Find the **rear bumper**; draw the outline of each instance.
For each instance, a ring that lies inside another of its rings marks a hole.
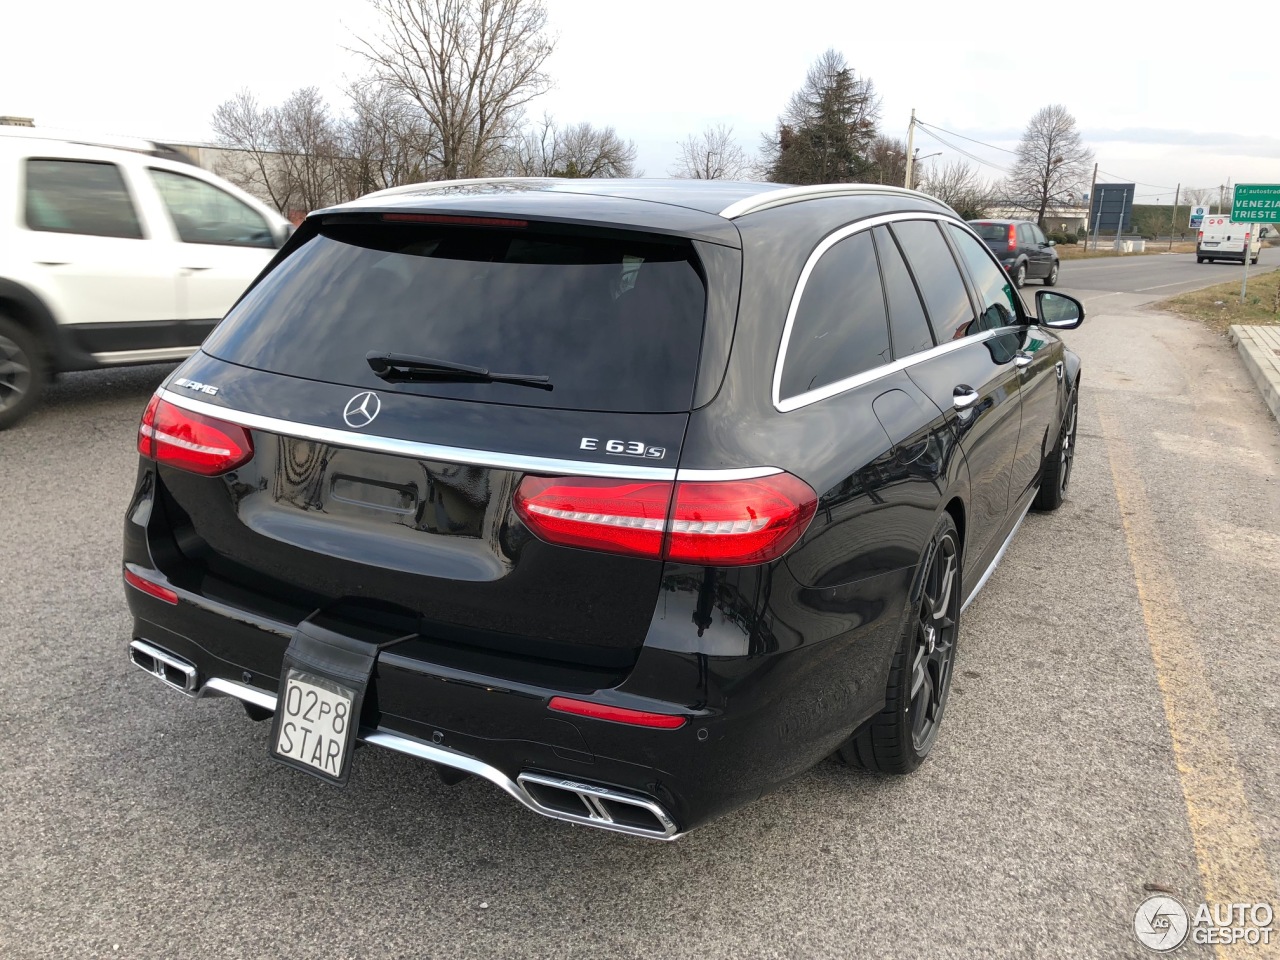
[[[424,659],[421,649],[388,647],[379,654],[360,720],[360,740],[488,780],[527,809],[548,817],[665,841],[753,800],[829,755],[859,724],[881,708],[895,620],[874,636],[797,646],[777,652],[719,656],[645,647],[625,681],[610,689],[560,682],[556,685],[483,675]],[[295,627],[175,586],[157,571],[129,565],[176,591],[176,606],[127,586],[126,595],[134,617],[130,654],[135,664],[190,697],[229,696],[266,711],[274,711],[284,655]],[[687,722],[678,729],[648,728],[554,712],[547,705],[557,695],[683,715]],[[155,669],[138,651],[172,661]],[[849,673],[850,664],[864,664],[855,680]]]
[[[379,727],[361,726],[358,741],[422,759],[438,766],[486,779],[528,809],[545,816],[633,835],[665,840],[675,840],[680,834],[675,821],[656,800],[637,793],[527,771],[519,773],[514,780],[498,768],[440,742],[427,742]],[[263,710],[275,712],[277,696],[258,687],[220,677],[202,678],[196,666],[142,639],[130,643],[130,658],[136,665],[180,692],[196,698],[214,696],[231,697]]]
[[[1231,260],[1241,262],[1245,259],[1245,255],[1243,251],[1233,251],[1223,250],[1216,248],[1205,248],[1197,246],[1196,255],[1207,259],[1224,260]]]

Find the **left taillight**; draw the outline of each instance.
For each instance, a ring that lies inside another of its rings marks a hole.
[[[137,444],[139,453],[162,464],[205,476],[221,475],[246,463],[253,457],[252,439],[248,431],[238,425],[179,407],[164,400],[157,394],[152,397],[141,419]]]
[[[649,482],[567,477],[525,477],[512,499],[517,514],[535,535],[550,543],[605,552],[713,566],[741,566],[767,562],[785,554],[803,534],[816,510],[817,496],[807,484],[790,474],[780,473],[758,478],[726,481],[657,481]]]

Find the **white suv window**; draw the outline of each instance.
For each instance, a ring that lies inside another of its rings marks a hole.
[[[169,171],[152,168],[149,172],[168,211],[181,241],[191,243],[275,248],[276,241],[265,218],[243,202],[204,180]]]
[[[143,235],[140,223],[118,166],[112,163],[77,160],[33,158],[26,161],[25,216],[27,227],[37,231],[132,239],[141,239]]]

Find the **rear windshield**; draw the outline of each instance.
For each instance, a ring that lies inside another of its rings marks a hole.
[[[973,229],[982,239],[987,240],[1002,241],[1007,240],[1009,229],[1007,224],[985,223],[970,223],[970,225]]]
[[[625,239],[558,235],[530,230],[412,224],[347,225],[328,225],[271,272],[239,303],[203,345],[205,352],[236,364],[315,380],[440,397],[563,409],[672,413],[690,408],[703,328],[706,292],[690,244],[645,236]],[[397,353],[486,368],[492,372],[550,377],[551,391],[500,383],[386,383],[374,375],[365,358],[370,351]]]

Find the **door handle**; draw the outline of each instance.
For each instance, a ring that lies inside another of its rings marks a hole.
[[[953,406],[958,410],[967,410],[979,401],[980,394],[970,386],[961,384],[955,387],[953,391]]]
[[[203,266],[185,266],[181,269],[188,271],[193,272],[198,272],[208,270],[212,267],[204,264]]]
[[[1015,356],[1014,360],[1015,366],[1021,369],[1028,367],[1034,360],[1034,356],[1028,353],[1020,352]]]

